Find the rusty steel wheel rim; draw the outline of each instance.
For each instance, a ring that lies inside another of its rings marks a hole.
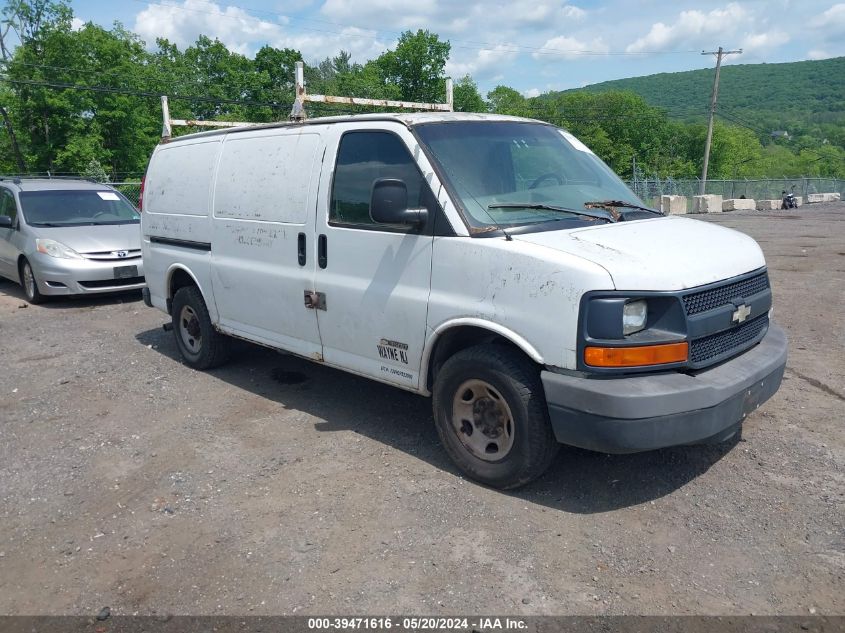
[[[186,348],[193,354],[197,354],[201,351],[202,339],[199,320],[194,310],[190,306],[186,305],[181,308],[179,319],[179,333],[182,341]]]
[[[505,399],[499,391],[489,383],[480,379],[471,379],[462,383],[455,392],[452,407],[452,423],[458,439],[467,450],[476,457],[486,462],[497,462],[507,456],[513,446],[515,426],[512,413]]]

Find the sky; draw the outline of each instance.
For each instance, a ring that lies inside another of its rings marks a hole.
[[[76,26],[89,20],[108,28],[116,20],[139,35],[152,48],[157,37],[165,37],[184,49],[201,34],[220,39],[230,50],[251,56],[264,45],[299,49],[309,64],[346,50],[362,63],[395,46],[401,31],[427,29],[452,43],[447,75],[457,79],[470,73],[483,95],[498,85],[507,85],[529,96],[620,78],[712,67],[716,58],[701,51],[742,49],[743,54],[727,56],[724,63],[772,63],[845,56],[845,2],[814,0],[743,0],[735,2],[670,0],[574,0],[570,1],[524,0],[260,0],[72,0]]]

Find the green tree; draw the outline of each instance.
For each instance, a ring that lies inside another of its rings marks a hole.
[[[453,106],[455,111],[462,112],[487,112],[487,105],[480,94],[477,86],[469,74],[455,82],[453,89]]]
[[[247,109],[247,115],[249,121],[269,121],[285,119],[288,115],[294,99],[295,84],[294,80],[296,61],[302,61],[302,56],[300,52],[290,48],[279,49],[264,45],[257,53],[254,60],[254,71],[257,75],[255,84],[249,95],[251,100],[256,102],[278,104],[277,106],[252,106]]]
[[[529,116],[531,109],[525,97],[517,91],[507,86],[499,85],[493,90],[489,92],[487,96],[490,109],[493,113],[517,116]]]
[[[410,31],[402,32],[395,50],[383,53],[375,62],[385,83],[397,85],[402,99],[419,102],[442,102],[444,98],[444,69],[450,53],[450,43],[440,41],[437,35],[426,30],[418,30],[415,34]]]

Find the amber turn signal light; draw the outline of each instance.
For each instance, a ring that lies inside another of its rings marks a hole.
[[[603,347],[586,347],[584,354],[584,360],[587,365],[597,367],[630,367],[656,365],[683,362],[688,359],[688,342],[645,346],[607,348]]]

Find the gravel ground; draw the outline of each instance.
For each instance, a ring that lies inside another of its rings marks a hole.
[[[428,399],[244,343],[230,365],[204,374],[181,365],[171,334],[161,330],[166,315],[144,306],[137,295],[94,300],[69,300],[27,307],[16,284],[0,283],[0,614],[94,614],[109,605],[113,614],[499,613],[504,614],[845,614],[845,485],[845,203],[778,212],[746,212],[703,217],[754,235],[766,252],[775,295],[775,318],[787,329],[792,347],[784,384],[776,396],[747,419],[742,440],[724,446],[677,448],[629,456],[612,456],[565,448],[546,477],[514,494],[487,489],[461,478],[438,445]]]

